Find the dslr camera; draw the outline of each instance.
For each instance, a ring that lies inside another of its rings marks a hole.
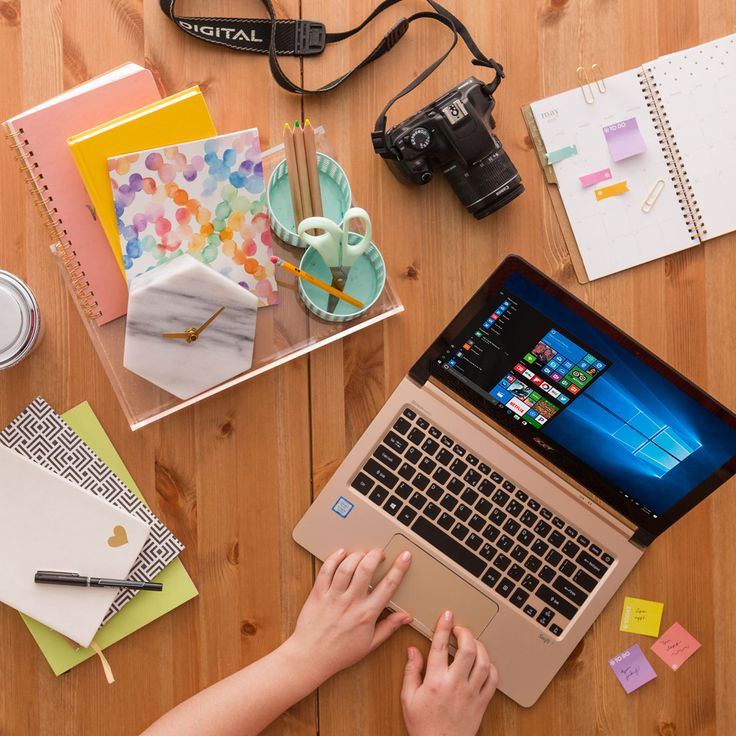
[[[397,178],[407,184],[425,185],[433,178],[433,165],[439,168],[448,179],[456,195],[469,212],[477,219],[482,219],[510,202],[525,191],[520,176],[494,132],[495,121],[491,113],[496,103],[487,86],[474,77],[470,77],[403,122],[392,127],[383,136],[373,135],[374,150],[384,158]]]

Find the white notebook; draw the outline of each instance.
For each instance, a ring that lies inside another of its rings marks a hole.
[[[639,68],[604,78],[605,93],[591,78],[589,88],[580,87],[531,104],[532,113],[547,154],[575,145],[577,153],[552,164],[561,196],[589,280],[596,279],[688,248],[736,229],[736,215],[732,187],[736,165],[736,34],[648,62]],[[640,151],[617,161],[605,133],[634,119],[638,128],[634,147],[625,142],[624,148]],[[600,199],[595,191],[625,182],[627,191]],[[580,178],[609,169],[610,176],[586,188]],[[660,191],[648,212],[641,207],[655,188]]]
[[[0,600],[59,632],[85,648],[89,645],[118,592],[116,588],[80,588],[34,583],[34,575],[39,570],[67,571],[97,577],[125,579],[149,535],[147,524],[5,447],[0,447],[0,585]]]

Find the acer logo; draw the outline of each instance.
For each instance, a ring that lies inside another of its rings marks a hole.
[[[232,41],[263,42],[263,38],[259,38],[255,29],[249,30],[239,29],[231,27],[222,27],[207,25],[200,25],[179,20],[178,23],[183,30],[199,33],[207,37]]]

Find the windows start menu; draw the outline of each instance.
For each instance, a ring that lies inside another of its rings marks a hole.
[[[497,299],[473,319],[439,361],[445,369],[511,415],[523,425],[539,429],[554,418],[587,389],[590,384],[609,366],[609,361],[593,353],[579,341],[568,336],[542,314],[506,290],[501,290]]]

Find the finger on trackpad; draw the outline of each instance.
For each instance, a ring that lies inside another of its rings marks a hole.
[[[498,611],[498,605],[491,599],[473,587],[435,558],[401,534],[395,534],[385,548],[385,559],[374,575],[372,585],[376,584],[386,573],[397,556],[406,549],[412,553],[412,563],[400,586],[392,598],[391,605],[411,614],[430,637],[440,615],[447,610],[453,610],[456,625],[469,628],[477,639]]]

